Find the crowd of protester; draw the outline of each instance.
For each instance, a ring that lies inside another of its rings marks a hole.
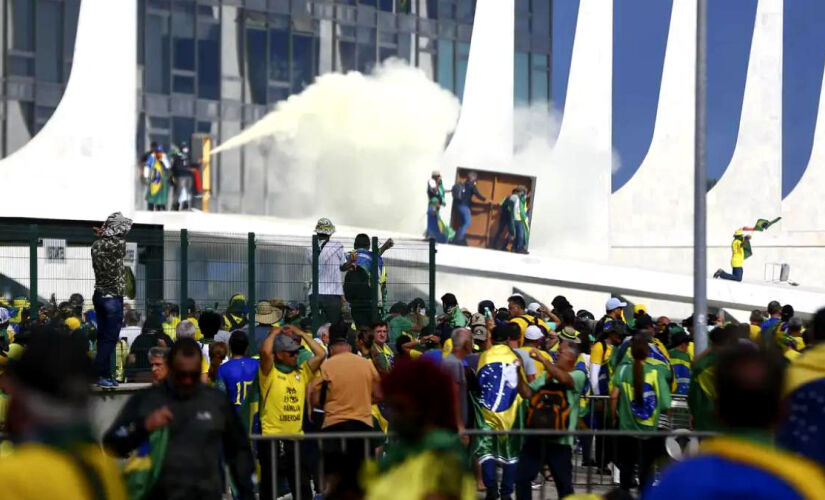
[[[548,306],[515,294],[497,307],[492,297],[469,308],[450,292],[443,295],[435,323],[428,322],[423,299],[393,304],[385,317],[369,318],[356,308],[343,308],[347,273],[372,254],[346,255],[334,240],[332,224],[322,219],[316,229],[322,240],[321,275],[338,282],[320,292],[319,309],[273,300],[255,304],[255,324],[249,324],[245,297],[232,295],[224,311],[200,310],[195,303],[150,305],[143,317],[134,310],[123,311],[123,270],[115,265],[129,220],[114,213],[98,232],[104,243],[93,248],[96,276],[94,310],[85,310],[83,296],[41,308],[37,318],[30,318],[24,298],[0,305],[0,426],[12,439],[0,447],[0,483],[11,498],[225,498],[274,498],[290,492],[294,498],[443,499],[531,499],[542,483],[552,484],[559,499],[575,495],[574,469],[585,467],[617,478],[617,487],[607,498],[684,498],[821,498],[825,493],[825,428],[822,424],[825,395],[825,308],[804,323],[790,306],[775,301],[752,313],[748,326],[710,317],[708,350],[696,353],[693,318],[653,317],[647,307],[611,297],[597,316],[557,295]],[[109,391],[118,379],[152,383],[131,397],[98,443],[92,436],[89,395],[93,383]],[[698,455],[677,461],[660,431],[673,428],[677,401],[686,402],[690,417],[685,427],[717,434],[702,441]],[[579,429],[624,431],[616,436],[572,434]],[[305,433],[335,438],[326,440],[297,439]]]

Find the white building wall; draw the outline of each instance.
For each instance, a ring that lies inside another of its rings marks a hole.
[[[80,7],[72,71],[62,99],[51,118],[35,137],[20,149],[0,162],[0,185],[5,186],[0,201],[0,216],[55,217],[70,219],[99,219],[109,213],[119,210],[127,214],[134,211],[134,192],[133,177],[136,128],[136,2],[128,0],[83,0]]]

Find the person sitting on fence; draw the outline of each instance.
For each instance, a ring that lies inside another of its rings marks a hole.
[[[320,218],[317,223],[315,229],[319,246],[318,265],[318,305],[322,323],[337,323],[341,318],[344,292],[341,273],[353,262],[348,261],[342,244],[337,241],[332,241],[331,237],[335,232],[335,226],[328,218]],[[313,250],[308,248],[306,252],[306,263],[312,266]],[[355,256],[350,259],[354,260]]]
[[[822,498],[825,487],[825,478],[822,470],[816,463],[777,448],[772,443],[771,434],[783,412],[782,395],[785,376],[781,360],[775,353],[760,351],[752,346],[740,344],[725,350],[720,356],[716,372],[716,388],[719,418],[731,434],[710,439],[702,443],[699,456],[680,462],[665,470],[657,485],[644,492],[644,500],[676,500],[700,498],[796,499],[809,499]],[[816,411],[821,412],[821,405],[816,405]],[[817,416],[816,424],[821,424],[821,418]]]
[[[230,298],[228,307],[223,317],[223,329],[227,331],[233,331],[245,328],[248,322],[248,314],[246,298],[242,293],[237,293]]]
[[[371,324],[373,320],[372,313],[372,300],[374,296],[380,306],[383,302],[379,299],[378,292],[374,287],[371,276],[373,265],[373,259],[377,259],[378,285],[381,291],[381,297],[385,298],[387,276],[382,257],[384,253],[394,245],[393,239],[388,239],[379,249],[376,257],[370,249],[370,237],[362,233],[357,235],[354,241],[354,250],[348,256],[348,264],[347,271],[344,277],[344,295],[350,304],[352,316],[356,325]]]
[[[661,413],[670,409],[671,403],[670,383],[666,379],[663,371],[647,362],[650,351],[649,338],[643,333],[636,333],[632,339],[630,349],[633,360],[632,364],[622,364],[618,366],[612,380],[613,388],[610,395],[612,415],[620,430],[635,431],[642,433],[657,431]],[[665,453],[663,438],[657,436],[643,437],[630,437],[620,436],[617,441],[617,449],[619,454],[620,484],[622,488],[629,491],[634,485],[634,472],[637,464],[639,468],[639,486],[646,487],[652,479],[655,461]]]
[[[525,379],[519,377],[519,393],[528,402],[526,418],[526,426],[531,429],[568,430],[572,431],[577,428],[580,406],[579,401],[586,384],[587,375],[574,367],[579,354],[580,341],[575,337],[570,340],[563,340],[559,348],[555,365],[537,349],[530,348],[531,358],[544,367],[541,375],[528,385]],[[519,456],[516,474],[516,500],[530,500],[532,496],[532,481],[545,465],[548,465],[560,499],[574,493],[573,482],[573,435],[560,437],[533,437],[525,439],[523,447]]]

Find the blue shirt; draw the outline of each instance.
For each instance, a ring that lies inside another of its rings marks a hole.
[[[229,395],[230,399],[237,409],[242,405],[247,395],[249,387],[253,384],[258,370],[259,361],[251,358],[241,358],[239,359],[232,359],[222,364],[218,370],[217,378],[218,385],[224,388]]]
[[[718,456],[703,456],[678,463],[667,469],[657,485],[646,490],[642,496],[643,500],[745,499],[754,500],[802,500],[800,493],[783,480],[775,475],[750,465],[734,462]]]

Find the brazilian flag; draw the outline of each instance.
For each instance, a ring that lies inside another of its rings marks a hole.
[[[753,228],[754,231],[765,231],[773,225],[782,219],[782,217],[777,217],[772,220],[763,219],[761,218],[757,220]]]
[[[134,500],[141,500],[146,499],[159,478],[167,450],[169,438],[169,427],[166,426],[152,432],[147,440],[136,449],[126,462],[123,472],[129,499]]]

